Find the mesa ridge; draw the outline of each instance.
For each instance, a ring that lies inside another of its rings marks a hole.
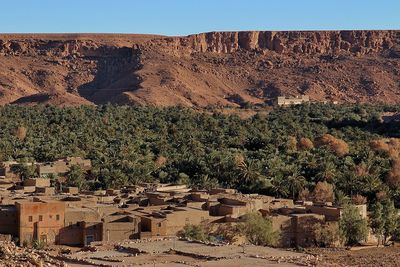
[[[400,31],[393,30],[381,31],[276,31],[211,32],[179,37],[172,37],[152,35],[96,34],[0,34],[0,104],[22,104],[87,105],[111,103],[141,105],[203,107],[210,106],[239,106],[245,103],[263,105],[280,95],[294,96],[307,93],[313,101],[366,102],[399,102]]]

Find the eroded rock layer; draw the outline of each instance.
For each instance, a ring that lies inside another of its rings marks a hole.
[[[313,100],[335,100],[343,102],[371,101],[400,102],[400,31],[284,31],[280,32],[262,31],[245,32],[216,32],[197,34],[184,37],[168,37],[149,35],[109,35],[87,34],[45,35],[0,35],[0,104],[16,103],[21,104],[49,103],[59,105],[101,104],[109,102],[123,104],[157,105],[164,106],[180,105],[204,107],[210,105],[240,105],[244,103],[265,104],[278,95],[289,95],[308,94]]]

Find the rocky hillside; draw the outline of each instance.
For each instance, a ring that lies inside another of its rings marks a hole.
[[[0,104],[18,103],[23,104],[49,103],[59,105],[69,105],[115,103],[166,106],[178,105],[204,107],[210,105],[242,105],[247,102],[258,104],[267,103],[276,96],[307,94],[314,100],[336,100],[340,102],[400,102],[400,31],[338,31],[276,32],[265,31],[261,32],[216,32],[192,35],[184,37],[168,37],[149,35],[106,35],[84,34],[50,35],[0,35]]]

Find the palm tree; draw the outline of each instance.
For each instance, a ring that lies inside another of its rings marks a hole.
[[[332,182],[336,176],[336,170],[337,168],[335,164],[331,161],[324,161],[321,166],[320,172],[317,175],[318,181],[325,181]]]
[[[290,190],[289,190],[287,181],[285,180],[283,175],[275,175],[277,176],[273,177],[271,182],[272,186],[271,189],[275,196],[280,197],[287,197],[289,194]]]
[[[301,174],[297,171],[296,171],[291,174],[291,175],[287,177],[288,187],[292,194],[292,199],[295,200],[295,196],[303,189],[306,183],[306,180],[304,176],[300,175]]]
[[[256,162],[252,160],[245,160],[241,162],[240,162],[238,168],[239,166],[240,183],[247,185],[255,182],[259,180],[261,176]]]

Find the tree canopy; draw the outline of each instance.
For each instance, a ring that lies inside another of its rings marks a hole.
[[[156,181],[173,183],[186,182],[195,187],[234,187],[246,192],[266,193],[282,197],[299,198],[302,192],[313,192],[318,183],[327,183],[332,186],[335,193],[340,192],[340,200],[358,195],[365,197],[370,201],[375,201],[378,192],[387,195],[398,208],[400,199],[399,167],[400,137],[400,123],[395,121],[384,123],[379,119],[382,112],[396,112],[400,110],[400,106],[376,105],[326,105],[308,104],[293,107],[277,108],[267,114],[261,112],[250,118],[242,119],[236,115],[224,115],[213,110],[197,111],[180,107],[160,108],[104,105],[95,107],[86,106],[61,108],[52,106],[5,106],[0,108],[0,160],[35,161],[50,161],[67,156],[79,156],[93,160],[93,171],[85,176],[86,181],[82,181],[79,170],[71,170],[69,182],[93,189],[115,187],[149,181]]]

